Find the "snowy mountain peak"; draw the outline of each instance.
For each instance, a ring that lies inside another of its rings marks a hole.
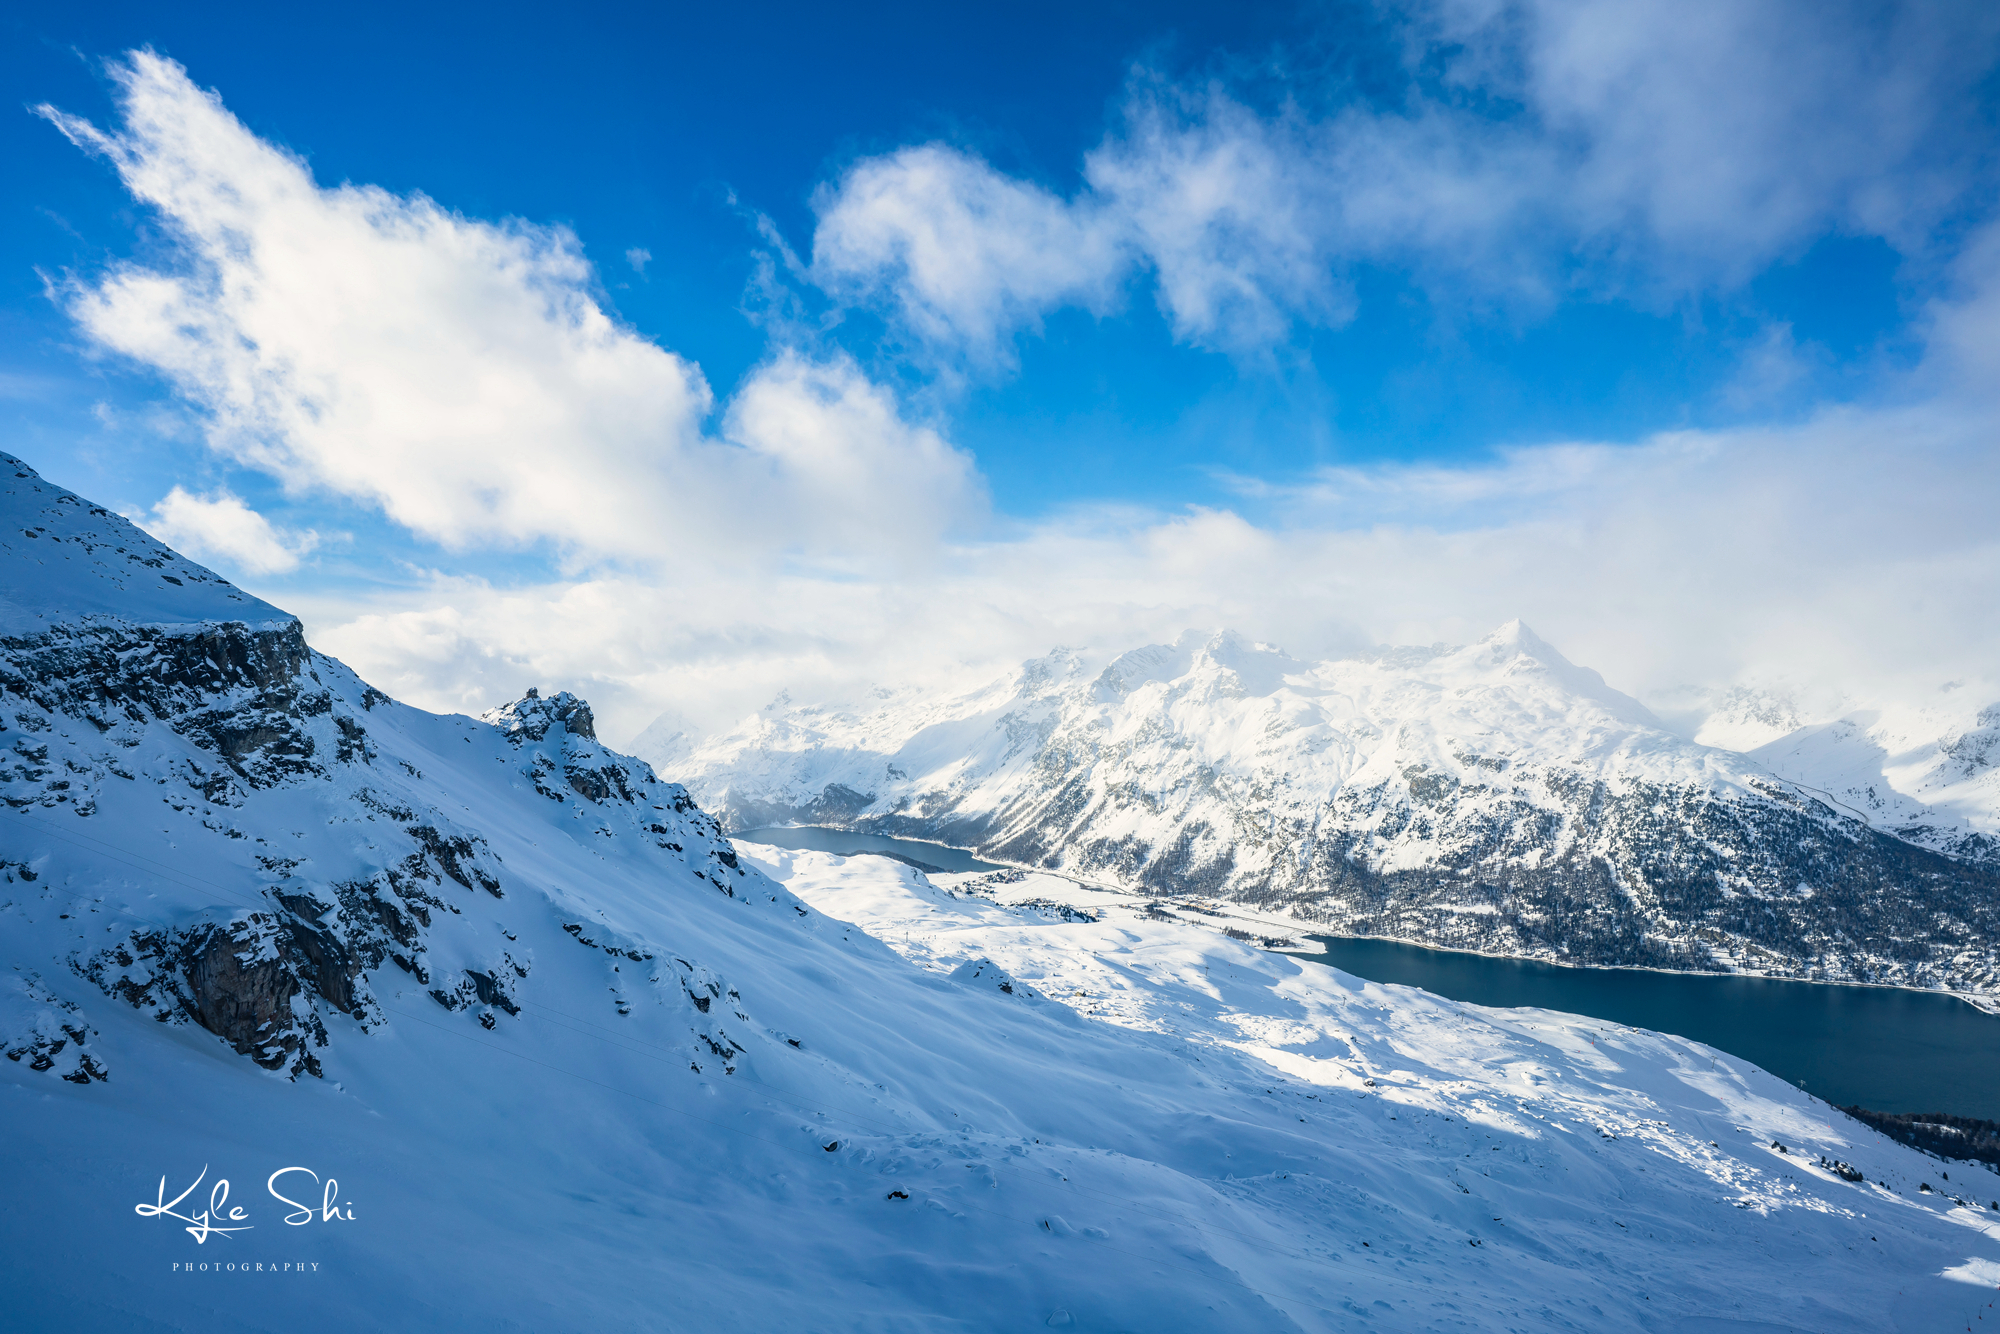
[[[1787,782],[1757,760],[1672,735],[1646,708],[1514,621],[1467,646],[1397,649],[1309,664],[1228,631],[1194,631],[1122,653],[1091,678],[1049,657],[968,693],[905,692],[853,709],[805,705],[769,712],[674,759],[674,774],[733,828],[795,823],[843,825],[967,846],[998,860],[1103,879],[1142,892],[1224,894],[1291,909],[1327,926],[1514,954],[1690,968],[1820,969],[1872,980],[1947,978],[1971,990],[2000,984],[2000,958],[1983,942],[2000,941],[2000,898],[1993,873],[1920,850],[1976,855],[1987,845],[1973,828],[1924,832],[1878,819],[1870,806]],[[1940,924],[1922,959],[1907,950],[1909,913]],[[1955,745],[1976,766],[1988,755],[1985,733],[1973,727]],[[1859,884],[1895,885],[1890,899],[1843,898]]]
[[[1120,700],[1148,684],[1171,681],[1185,674],[1196,650],[1183,636],[1172,644],[1146,646],[1126,652],[1113,659],[1100,674],[1096,683],[1098,698],[1108,703]]]
[[[1467,647],[1465,651],[1483,665],[1497,668],[1533,666],[1560,673],[1577,672],[1578,668],[1558,650],[1537,635],[1518,617],[1505,623]]]
[[[1082,658],[1077,650],[1064,646],[1058,646],[1049,653],[1022,663],[1020,670],[1020,687],[1024,695],[1037,696],[1068,687],[1084,669]]]
[[[1949,759],[1948,772],[1957,779],[1974,779],[2000,765],[2000,703],[1981,709],[1970,728],[1955,729],[1941,739],[1940,748]]]
[[[1237,693],[1264,697],[1280,689],[1287,674],[1305,667],[1269,645],[1254,642],[1227,628],[1207,631],[1188,629],[1169,644],[1144,646],[1118,655],[1100,674],[1096,683],[1097,698],[1104,703],[1119,702],[1148,685],[1175,685],[1183,689],[1213,684],[1218,676],[1230,676]]]
[[[1794,691],[1781,687],[1753,688],[1738,686],[1709,697],[1705,715],[1693,736],[1702,743],[1747,752],[1783,738],[1814,722],[1814,710],[1801,705]],[[1829,712],[1837,715],[1845,701],[1835,701]]]
[[[1601,705],[1621,722],[1637,727],[1665,730],[1663,724],[1638,700],[1611,687],[1597,671],[1576,664],[1536,634],[1522,621],[1514,618],[1471,645],[1444,656],[1472,674],[1493,680],[1548,681],[1559,691]]]
[[[44,480],[21,459],[0,452],[0,615],[0,635],[34,634],[60,622],[109,617],[139,625],[182,625],[214,621],[242,621],[257,625],[284,625],[294,618],[239,589],[210,570],[177,554],[123,517]]]

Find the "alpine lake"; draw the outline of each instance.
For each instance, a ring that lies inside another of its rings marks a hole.
[[[1746,1060],[1835,1105],[1902,1113],[1945,1113],[2000,1121],[2000,1018],[1944,992],[1624,968],[1577,967],[1438,949],[1386,939],[1314,936],[1326,952],[1290,956],[1324,964],[1371,981],[1416,987],[1457,1002],[1499,1008],[1528,1007],[1566,1012],[1693,1039]],[[1004,869],[946,845],[817,827],[757,829],[732,836],[748,842],[838,854],[880,853],[948,873]]]

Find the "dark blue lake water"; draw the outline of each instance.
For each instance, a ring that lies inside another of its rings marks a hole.
[[[1828,1101],[1892,1112],[1946,1112],[2000,1121],[2000,1019],[1944,994],[1715,975],[1686,975],[1630,969],[1579,968],[1471,954],[1375,939],[1320,937],[1328,953],[1293,957],[1325,963],[1369,980],[1415,986],[1456,1001],[1487,1006],[1546,1008],[1684,1036],[1746,1059]],[[948,871],[1001,870],[963,850],[927,842],[813,827],[756,829],[733,837],[780,847],[836,853],[889,852]]]
[[[1547,1008],[1685,1036],[1754,1063],[1830,1102],[1895,1112],[1944,1112],[2000,1120],[2000,1019],[1948,995],[1899,989],[1620,969],[1580,968],[1470,954],[1375,939],[1317,937],[1329,948],[1325,955],[1308,956],[1370,980],[1415,986],[1456,1001],[1487,1006]]]
[[[735,839],[795,850],[808,850],[843,855],[865,852],[894,853],[913,861],[948,872],[990,871],[1004,869],[1000,865],[979,860],[964,850],[933,843],[817,827],[802,826],[764,828],[730,835]]]

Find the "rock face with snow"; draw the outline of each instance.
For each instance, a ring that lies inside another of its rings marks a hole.
[[[20,824],[81,846],[151,844],[135,864],[162,870],[170,882],[151,897],[185,900],[186,908],[134,927],[92,905],[56,916],[70,966],[104,991],[166,1023],[200,1026],[270,1070],[317,1074],[336,1014],[366,1030],[383,1022],[376,981],[384,966],[425,988],[440,1005],[491,1017],[514,1011],[508,994],[527,973],[527,955],[467,937],[466,909],[505,896],[508,874],[460,788],[466,758],[502,763],[509,788],[561,806],[595,834],[636,843],[734,896],[735,852],[681,789],[597,745],[588,705],[572,696],[528,697],[487,714],[487,726],[429,717],[397,705],[306,645],[300,623],[184,560],[121,518],[44,482],[18,460],[0,455],[7,476],[0,488],[0,556],[10,572],[0,647],[1,800],[24,816]],[[0,877],[23,890],[42,879],[31,858],[0,859]],[[29,895],[46,901],[60,892],[45,881]]]
[[[790,822],[861,828],[970,846],[983,855],[1159,893],[1218,894],[1289,909],[1329,928],[1523,956],[1993,990],[2000,982],[2000,874],[1977,858],[1940,855],[1992,847],[1978,828],[1933,822],[1921,841],[1742,755],[1677,738],[1640,706],[1515,623],[1468,647],[1397,650],[1310,664],[1223,632],[1125,652],[1096,673],[1060,650],[977,692],[948,698],[903,694],[856,709],[785,705],[704,744],[674,772],[731,829]]]

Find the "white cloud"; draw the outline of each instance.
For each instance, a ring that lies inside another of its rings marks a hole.
[[[2000,662],[2000,552],[1991,533],[2000,243],[1984,233],[1959,257],[1954,293],[1927,310],[1931,353],[1891,406],[1826,410],[1785,429],[1666,435],[1633,448],[1582,442],[1511,451],[1481,466],[1346,468],[1263,488],[1264,524],[1222,509],[1175,515],[1083,511],[982,541],[980,481],[969,458],[845,359],[775,350],[706,427],[711,401],[699,370],[606,315],[573,238],[520,224],[496,226],[364,187],[320,188],[298,161],[258,141],[170,63],[142,54],[123,72],[127,124],[115,135],[57,116],[71,137],[102,150],[175,230],[180,267],[124,266],[61,293],[99,345],[160,369],[205,416],[215,446],[290,483],[372,501],[417,534],[448,543],[553,541],[582,562],[519,584],[442,576],[412,592],[287,596],[320,643],[396,694],[433,707],[484,707],[532,683],[584,690],[617,740],[668,706],[706,722],[757,706],[786,685],[801,700],[873,679],[962,679],[1065,641],[1113,650],[1195,625],[1227,624],[1303,653],[1474,636],[1516,615],[1622,687],[1642,693],[1756,677],[1899,690],[1961,677],[1983,692]],[[1494,197],[1449,204],[1471,175],[1422,171],[1452,143],[1442,121],[1396,120],[1423,189],[1396,185],[1393,152],[1358,129],[1335,142],[1387,182],[1382,196],[1327,197],[1290,165],[1325,122],[1257,119],[1222,103],[1162,92],[1129,122],[1137,159],[1093,155],[1086,198],[1064,201],[939,148],[892,159],[863,194],[828,196],[829,219],[851,198],[882,205],[841,223],[859,256],[879,255],[960,355],[979,355],[1051,300],[1115,301],[1096,269],[1150,263],[1183,336],[1220,342],[1289,318],[1337,318],[1341,291],[1302,278],[1326,235],[1444,237],[1480,208],[1505,212],[1532,171],[1498,172]],[[164,536],[278,573],[305,548],[232,498],[178,492],[154,513]],[[1085,265],[1006,248],[982,229],[997,217],[997,237],[1029,235],[1097,258]],[[921,184],[939,179],[985,202],[934,213]],[[1104,209],[1151,212],[1110,232]],[[1321,205],[1334,209],[1346,232],[1319,231]]]
[[[1812,344],[1800,345],[1790,323],[1767,324],[1754,338],[1736,345],[1737,369],[1730,382],[1721,389],[1721,400],[1739,410],[1768,409],[1810,384],[1815,374],[1830,366],[1832,358],[1825,348]]]
[[[855,694],[869,682],[966,682],[1061,643],[1107,652],[1168,638],[1186,626],[1227,625],[1311,657],[1387,643],[1465,642],[1516,616],[1619,687],[1666,706],[1685,704],[1685,688],[1788,682],[1864,698],[1918,700],[1960,677],[1969,710],[2000,699],[2000,542],[1987,519],[2000,486],[1992,413],[1949,401],[1900,408],[1831,410],[1784,429],[1670,433],[1633,447],[1583,443],[1514,450],[1483,466],[1332,469],[1265,498],[1280,518],[1261,524],[1224,509],[1169,515],[1076,511],[1002,541],[951,545],[892,579],[720,571],[700,581],[591,580],[509,588],[444,581],[394,606],[308,610],[316,637],[387,688],[437,706],[472,708],[532,681],[563,683],[593,696],[612,738],[632,736],[662,707],[711,725],[752,711],[786,688],[799,701]]]
[[[1072,204],[1035,185],[1005,177],[980,160],[943,145],[929,144],[862,161],[847,172],[836,189],[822,189],[815,201],[819,216],[811,270],[833,292],[862,297],[878,285],[888,289],[912,333],[932,343],[952,347],[979,361],[1007,361],[1005,341],[1017,327],[1035,325],[1041,310],[1073,303],[1102,311],[1111,303],[1130,258],[1123,245],[1122,220],[1109,218],[1091,203]]]
[[[1952,291],[1928,304],[1923,321],[1929,342],[1926,363],[1916,380],[1932,393],[1975,397],[1989,407],[2000,405],[2000,222],[1993,222],[1976,231],[1950,268]]]
[[[815,533],[810,552],[816,559],[845,566],[869,554],[917,558],[983,504],[983,486],[970,457],[949,444],[935,430],[906,422],[891,394],[869,381],[849,359],[813,360],[794,352],[780,352],[746,383],[731,402],[723,426],[724,437],[741,445],[757,466],[739,470],[729,502],[743,519],[764,528],[766,542],[780,550],[791,545],[788,534]]]
[[[253,575],[287,573],[297,568],[301,557],[319,546],[320,536],[312,530],[295,531],[278,528],[226,489],[207,496],[193,495],[176,485],[140,523],[153,535],[186,554],[202,560],[218,560],[235,569]]]
[[[1282,341],[1294,317],[1339,324],[1351,314],[1351,303],[1331,266],[1325,230],[1325,209],[1333,202],[1299,138],[1300,126],[1288,120],[1266,123],[1216,90],[1198,99],[1153,89],[1131,100],[1125,133],[1090,155],[1085,171],[1093,192],[1136,238],[1136,247],[1157,271],[1159,300],[1179,336],[1200,345],[1242,348]]]
[[[1980,148],[1968,126],[1977,84],[1993,65],[2000,15],[1989,6],[1962,4],[1891,6],[1811,0],[1649,0],[1616,4],[1570,0],[1438,0],[1419,11],[1458,88],[1518,100],[1528,113],[1528,128],[1559,168],[1560,207],[1575,213],[1583,240],[1611,249],[1648,251],[1684,281],[1733,280],[1827,229],[1886,237],[1900,246],[1915,247],[1960,190]]]
[[[1061,304],[1100,309],[1139,267],[1155,272],[1158,301],[1183,341],[1243,353],[1283,343],[1298,325],[1339,325],[1353,314],[1345,273],[1356,262],[1388,263],[1457,298],[1543,301],[1570,282],[1628,291],[1649,302],[1736,284],[1827,234],[1880,236],[1911,253],[1927,251],[1936,226],[1985,169],[1975,91],[2000,46],[2000,11],[1988,6],[1864,7],[1785,0],[1437,0],[1401,15],[1411,57],[1405,86],[1388,103],[1323,105],[1328,91],[1298,84],[1299,100],[1258,115],[1218,85],[1184,89],[1141,73],[1128,90],[1123,120],[1084,161],[1085,185],[1066,199],[940,144],[860,160],[821,200],[813,270],[838,297],[887,303],[909,333],[945,354],[1006,365],[1005,343]]]
[[[1160,304],[1180,336],[1200,345],[1244,349],[1282,339],[1292,319],[1303,314],[1335,322],[1348,312],[1344,288],[1328,270],[1315,190],[1299,170],[1287,137],[1217,94],[1195,115],[1170,96],[1134,106],[1130,135],[1095,152],[1086,166],[1090,187],[1067,200],[1035,184],[1006,177],[978,158],[941,144],[929,144],[862,161],[818,195],[811,276],[837,298],[888,305],[907,334],[954,362],[987,368],[1012,365],[1011,338],[1053,308],[1074,305],[1103,315],[1116,307],[1125,284],[1142,265],[1157,273]]]
[[[626,250],[624,256],[629,266],[638,274],[643,275],[646,267],[653,258],[651,252],[644,248],[634,247]]]
[[[302,491],[320,489],[372,503],[413,532],[453,547],[548,541],[578,560],[683,558],[690,549],[754,559],[777,553],[864,555],[875,533],[892,553],[907,545],[886,496],[908,501],[926,480],[945,488],[920,498],[927,511],[949,519],[979,512],[971,464],[928,432],[909,429],[852,433],[854,409],[894,414],[887,400],[855,390],[853,367],[780,356],[752,378],[744,397],[766,403],[814,386],[847,386],[818,400],[837,410],[826,424],[763,415],[722,441],[703,432],[713,399],[699,368],[616,321],[594,299],[594,275],[573,235],[561,229],[468,220],[425,199],[354,185],[319,187],[302,161],[258,139],[173,62],[143,51],[115,68],[125,125],[111,134],[50,108],[41,110],[74,141],[110,157],[133,195],[160,210],[179,246],[175,268],[121,264],[97,281],[72,281],[57,294],[97,345],[161,371],[205,416],[211,446]],[[751,494],[789,518],[782,531],[764,527],[742,500]],[[814,503],[814,489],[835,478],[843,488],[839,511]],[[880,492],[856,479],[878,475]]]
[[[967,682],[1061,643],[1112,652],[1192,626],[1227,625],[1311,657],[1387,643],[1464,642],[1515,616],[1622,688],[1672,709],[1728,686],[1784,682],[1796,690],[1879,700],[1928,701],[1952,678],[1969,711],[2000,699],[2000,541],[1990,520],[2000,488],[1987,334],[2000,307],[2000,245],[1970,247],[1959,298],[1933,309],[1931,354],[1908,378],[1903,403],[1824,409],[1791,426],[1666,433],[1634,446],[1579,441],[1508,450],[1481,464],[1329,468],[1254,496],[1266,523],[1223,509],[1176,514],[1080,509],[995,541],[941,541],[890,577],[852,576],[835,569],[717,569],[701,580],[590,579],[511,588],[444,580],[390,605],[301,607],[318,639],[388,688],[433,706],[471,709],[533,682],[563,683],[593,696],[611,738],[632,736],[664,707],[710,725],[753,711],[784,688],[800,701],[855,693],[870,682]]]

